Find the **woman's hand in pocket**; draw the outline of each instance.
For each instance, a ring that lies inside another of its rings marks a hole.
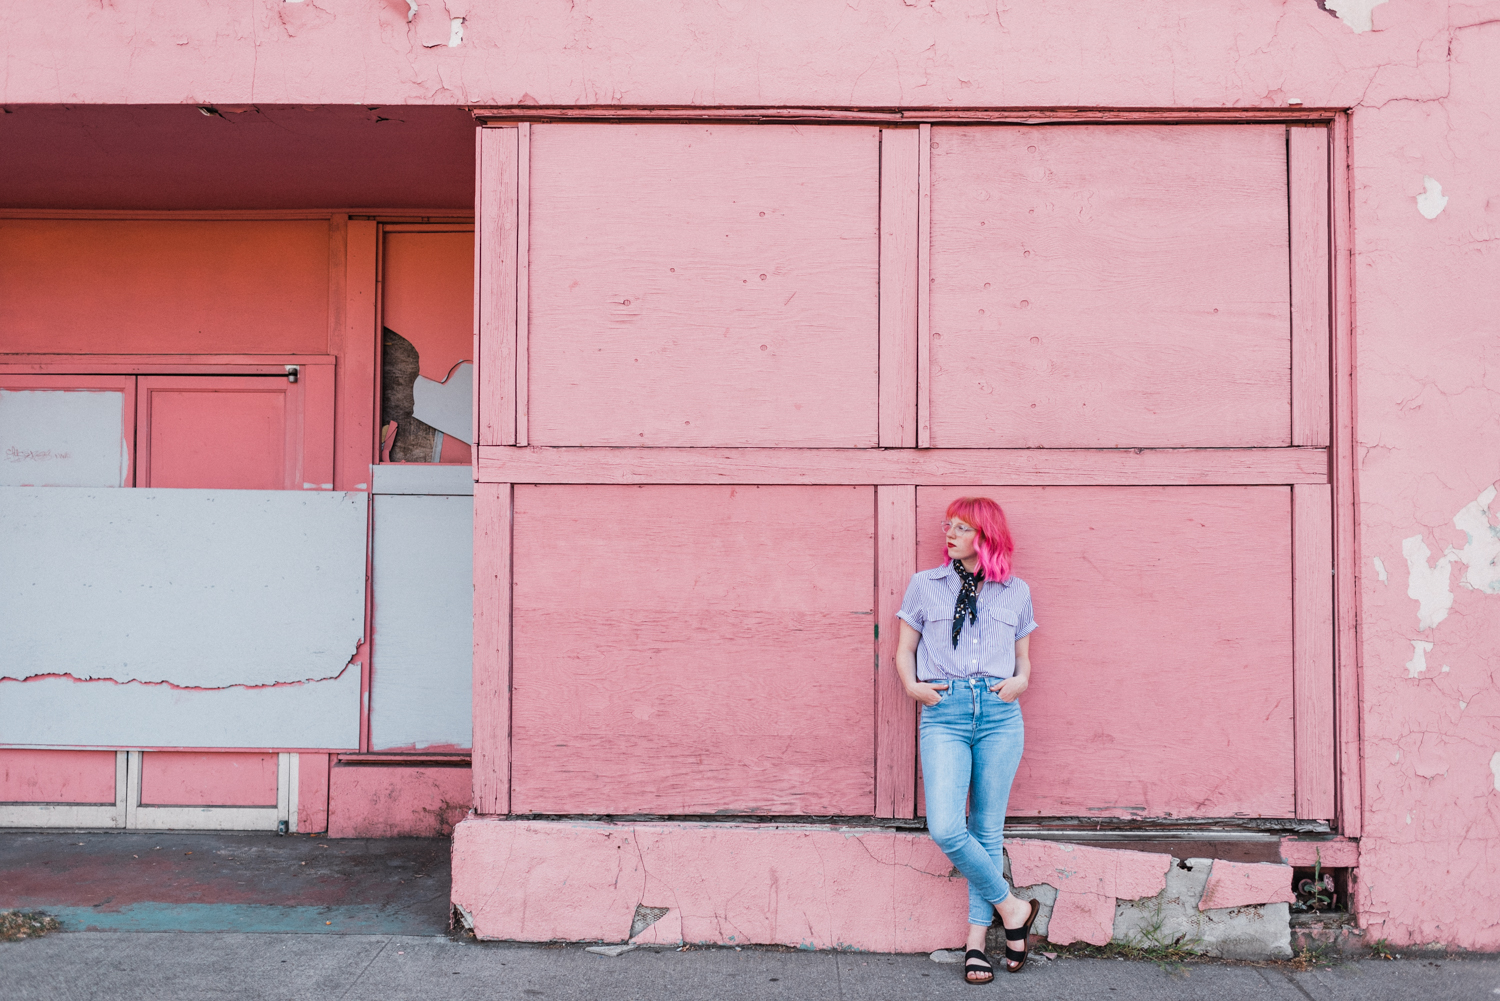
[[[1029,686],[1027,678],[1014,676],[1003,681],[999,684],[991,687],[991,691],[996,693],[1003,702],[1014,702]]]
[[[948,688],[947,684],[934,684],[918,681],[906,688],[907,694],[912,698],[925,706],[935,706],[941,699],[940,693]]]

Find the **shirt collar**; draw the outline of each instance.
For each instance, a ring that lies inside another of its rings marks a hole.
[[[949,579],[957,580],[957,574],[952,568],[951,561],[938,568],[925,572],[927,578],[935,581]],[[1003,581],[988,581],[984,583],[997,583],[1003,587],[1009,587],[1010,579]]]

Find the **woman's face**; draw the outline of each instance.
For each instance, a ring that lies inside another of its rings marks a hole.
[[[977,531],[966,522],[957,517],[944,522],[944,528],[948,556],[951,560],[962,561],[972,558],[976,553]]]

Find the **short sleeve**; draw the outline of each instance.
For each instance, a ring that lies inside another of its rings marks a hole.
[[[904,597],[902,605],[897,614],[898,618],[908,623],[919,632],[923,631],[925,624],[925,616],[920,597],[920,587],[918,575],[913,575],[910,581]]]
[[[1018,640],[1028,635],[1037,628],[1038,624],[1034,618],[1033,603],[1028,589],[1024,602],[1018,613],[1019,620],[1015,632],[1015,638]]]

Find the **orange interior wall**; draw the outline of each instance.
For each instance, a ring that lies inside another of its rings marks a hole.
[[[328,220],[29,220],[0,220],[0,351],[82,353],[323,353],[328,344],[330,234]]]

